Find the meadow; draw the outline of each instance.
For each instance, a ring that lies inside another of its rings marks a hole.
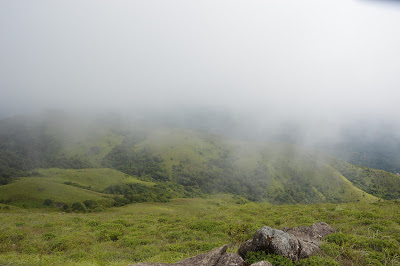
[[[257,229],[265,225],[280,229],[286,227],[305,226],[320,221],[326,222],[335,228],[336,232],[324,239],[321,252],[307,262],[319,265],[400,265],[400,201],[396,200],[371,203],[364,202],[335,204],[327,203],[300,205],[278,205],[250,202],[240,197],[226,194],[220,194],[203,198],[179,198],[163,203],[137,203],[119,207],[113,207],[99,212],[85,213],[63,212],[56,208],[33,208],[27,209],[1,204],[0,217],[0,265],[125,265],[137,262],[175,262],[210,250],[226,243],[230,246],[228,252],[236,252],[240,244],[251,237]],[[274,258],[283,265],[289,263],[281,258]]]

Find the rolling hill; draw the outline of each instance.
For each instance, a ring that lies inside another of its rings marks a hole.
[[[266,201],[279,204],[288,203],[347,202],[358,201],[369,202],[381,199],[394,199],[399,197],[400,185],[400,177],[389,173],[352,165],[312,149],[301,147],[293,144],[274,142],[253,142],[226,138],[201,131],[190,129],[151,126],[139,123],[126,123],[114,117],[95,119],[80,118],[54,113],[31,118],[27,117],[15,117],[0,121],[0,172],[3,185],[0,190],[14,191],[19,198],[24,198],[23,193],[17,193],[18,187],[30,186],[35,191],[45,184],[52,186],[54,191],[69,190],[77,195],[70,198],[83,199],[78,193],[88,193],[86,198],[98,201],[118,194],[118,204],[150,200],[163,201],[175,197],[189,197],[217,193],[230,193],[254,201]],[[46,198],[60,200],[56,194],[37,193],[35,200],[27,194],[26,198],[38,202]],[[161,191],[165,191],[162,197],[156,197]],[[154,195],[149,198],[146,194]]]

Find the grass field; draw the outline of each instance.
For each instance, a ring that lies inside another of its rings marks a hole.
[[[43,203],[45,199],[50,199],[56,202],[60,202],[68,204],[75,202],[82,202],[86,200],[92,200],[97,202],[102,205],[112,205],[112,195],[101,193],[107,186],[125,183],[138,183],[150,186],[155,184],[151,182],[145,182],[116,170],[105,168],[79,169],[65,169],[51,168],[49,169],[41,169],[37,170],[39,176],[29,177],[24,177],[20,178],[14,182],[0,187],[0,200],[7,203],[14,205],[27,208],[32,207],[43,207]],[[67,185],[66,182],[73,185]]]
[[[126,183],[139,183],[151,186],[155,183],[142,181],[132,176],[127,175],[119,171],[108,168],[100,168],[78,169],[67,169],[51,168],[49,169],[39,169],[38,172],[42,180],[47,180],[45,181],[52,182],[63,183],[69,181],[78,183],[84,186],[91,186],[91,190],[99,191],[103,191],[107,187],[111,185]]]
[[[124,265],[141,261],[150,262],[174,262],[207,251],[225,244],[229,245],[229,252],[236,252],[240,244],[251,237],[257,229],[265,225],[278,228],[310,225],[321,220],[328,223],[336,229],[336,233],[326,238],[322,246],[322,252],[315,256],[320,263],[336,261],[342,265],[400,265],[400,201],[389,201],[373,203],[314,204],[304,205],[274,205],[266,203],[245,203],[236,197],[228,195],[218,195],[202,199],[175,199],[167,203],[148,203],[132,204],[117,208],[110,208],[102,212],[81,214],[77,213],[64,213],[54,209],[22,209],[11,206],[9,210],[2,203],[0,213],[0,265]]]

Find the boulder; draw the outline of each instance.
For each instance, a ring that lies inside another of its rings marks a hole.
[[[211,266],[244,266],[245,264],[244,260],[239,255],[232,253],[226,253],[227,247],[229,246],[225,245],[221,247],[213,250],[207,253],[198,255],[190,258],[185,259],[179,262],[171,264],[161,263],[139,263],[132,266],[164,266],[168,265],[173,266],[206,266],[204,265]]]
[[[323,237],[334,232],[333,228],[326,223],[320,222],[307,227],[299,227],[288,229],[279,230],[266,226],[262,227],[261,229],[257,230],[252,240],[250,240],[241,245],[239,249],[239,255],[246,259],[247,252],[252,251],[264,251],[268,254],[271,253],[281,255],[289,258],[294,261],[311,256],[316,252],[320,250],[319,246]]]
[[[246,265],[242,257],[237,254],[233,253],[227,253],[223,255],[215,266],[242,266]]]

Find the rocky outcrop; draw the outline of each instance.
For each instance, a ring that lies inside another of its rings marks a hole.
[[[245,264],[244,260],[238,255],[234,253],[226,253],[228,246],[224,244],[224,246],[213,250],[207,253],[198,255],[190,258],[185,259],[179,262],[171,264],[155,263],[139,263],[132,266],[164,266],[168,265],[175,266],[206,266],[204,265],[211,266],[244,266]]]
[[[239,254],[242,258],[246,258],[247,252],[252,251],[264,251],[268,254],[269,253],[278,254],[289,258],[294,261],[311,256],[316,252],[320,250],[319,246],[323,237],[334,232],[333,228],[326,223],[320,222],[307,227],[299,227],[288,229],[279,230],[266,226],[265,226],[255,232],[253,239],[249,240],[240,246],[239,250]]]
[[[320,249],[321,240],[326,236],[334,232],[333,228],[326,223],[320,222],[307,227],[286,228],[279,230],[266,226],[256,231],[253,239],[249,240],[240,246],[238,254],[232,253],[226,253],[227,245],[222,246],[207,253],[188,258],[176,263],[171,264],[161,263],[139,263],[131,266],[216,266],[248,266],[244,260],[249,251],[265,251],[268,255],[269,253],[278,254],[287,257],[295,261],[312,255]],[[265,261],[260,261],[249,266],[272,266],[271,262]]]

